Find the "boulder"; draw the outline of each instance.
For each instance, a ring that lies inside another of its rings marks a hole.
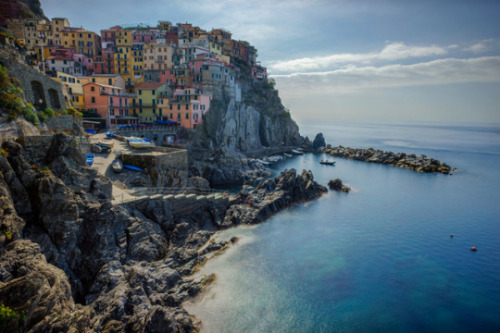
[[[335,191],[347,193],[351,191],[350,187],[347,186],[343,184],[341,180],[339,178],[335,178],[337,179],[331,180],[328,183],[328,185],[330,189]]]

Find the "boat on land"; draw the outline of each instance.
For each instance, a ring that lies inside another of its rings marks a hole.
[[[304,154],[301,148],[299,148],[297,149],[295,151],[295,149],[291,151],[292,153],[298,155],[302,155]]]
[[[135,166],[129,165],[125,165],[124,163],[123,168],[124,168],[129,170],[142,172],[145,171],[141,168]]]
[[[325,160],[320,160],[320,164],[327,165],[335,165],[335,161]]]
[[[94,154],[90,153],[87,153],[86,156],[86,162],[88,166],[91,166],[93,164],[94,160]]]
[[[99,144],[107,146],[111,148],[113,148],[114,145],[114,141],[111,139],[106,139],[104,138],[99,140]]]
[[[135,138],[128,138],[127,141],[128,145],[134,148],[142,149],[143,148],[150,148],[155,146],[149,139]]]
[[[284,153],[283,155],[288,158],[290,158],[294,155],[288,153]]]
[[[111,132],[106,132],[106,136],[110,138],[116,137],[115,136],[115,134]]]
[[[91,145],[91,148],[93,152],[102,153],[107,153],[111,152],[111,148],[108,146],[99,143]]]
[[[123,170],[124,166],[122,161],[118,159],[115,159],[111,164],[111,166],[114,172],[117,173],[121,173]]]

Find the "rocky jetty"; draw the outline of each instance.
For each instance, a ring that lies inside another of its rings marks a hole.
[[[196,321],[181,307],[184,301],[197,295],[215,277],[210,275],[195,281],[189,277],[211,252],[227,247],[231,242],[210,244],[209,239],[216,230],[244,223],[258,223],[270,215],[296,202],[311,200],[327,190],[315,182],[310,172],[285,171],[279,177],[262,182],[251,194],[241,193],[229,202],[206,201],[196,210],[176,212],[170,202],[160,197],[143,199],[122,205],[112,205],[111,200],[111,181],[85,165],[83,154],[74,144],[73,137],[57,134],[49,146],[28,150],[19,143],[8,141],[1,145],[0,164],[0,303],[22,315],[19,319],[0,322],[0,332],[43,332],[47,331],[82,332],[191,332],[196,330]]]
[[[337,179],[331,180],[328,183],[328,187],[332,190],[340,192],[346,193],[350,192],[351,188],[343,184],[343,183],[339,178],[335,178]]]
[[[427,173],[434,173],[451,174],[455,169],[446,164],[434,159],[428,157],[424,155],[416,156],[415,154],[395,153],[387,151],[376,150],[372,148],[366,149],[359,149],[340,146],[334,148],[327,144],[327,147],[323,149],[323,152],[331,156],[350,159],[372,163],[376,163],[390,165],[396,167],[404,168],[418,172]]]

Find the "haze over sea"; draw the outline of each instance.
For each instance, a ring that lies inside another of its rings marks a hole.
[[[203,332],[500,332],[500,124],[443,124],[421,123],[387,124],[310,122],[301,124],[301,133],[313,139],[317,132],[323,133],[328,144],[362,148],[372,147],[395,152],[423,154],[449,164],[459,170],[452,175],[422,174],[403,169],[337,158],[335,167],[320,165],[319,160],[325,156],[308,154],[287,160],[275,172],[288,168],[312,170],[316,181],[325,186],[329,179],[339,178],[354,189],[348,194],[330,192],[316,201],[296,205],[281,212],[259,225],[228,230],[217,236],[224,239],[236,235],[241,240],[223,255],[210,260],[202,270],[203,274],[215,272],[218,279],[197,302],[185,307],[203,322]],[[470,246],[477,246],[477,252],[471,252]]]

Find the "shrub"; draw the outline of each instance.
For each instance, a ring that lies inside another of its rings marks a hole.
[[[47,121],[55,116],[55,112],[54,110],[50,108],[47,108],[38,112],[38,117],[42,122],[46,122]]]
[[[39,124],[39,120],[37,115],[32,105],[28,103],[23,109],[23,115],[26,120],[32,123],[37,126]]]
[[[2,304],[0,304],[0,323],[6,323],[17,319],[23,322],[27,319],[24,315],[21,315],[15,311],[8,307]]]
[[[78,118],[82,118],[83,117],[83,113],[82,113],[71,107],[67,109],[67,113],[73,116],[74,117]]]

